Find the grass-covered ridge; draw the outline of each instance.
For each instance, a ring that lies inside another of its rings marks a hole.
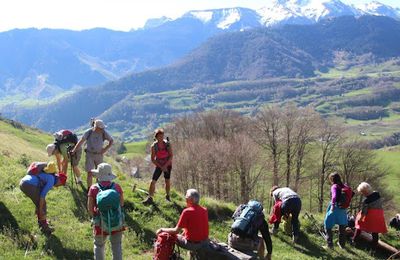
[[[18,189],[18,181],[24,176],[27,163],[33,160],[46,160],[45,145],[53,138],[49,135],[26,127],[13,126],[8,122],[0,121],[0,136],[3,144],[8,144],[0,146],[0,210],[0,259],[92,259],[92,234],[89,219],[85,209],[86,197],[82,189],[69,181],[67,186],[50,191],[47,198],[49,219],[56,230],[53,235],[47,238],[39,232],[34,214],[34,207],[30,200]],[[181,194],[176,192],[172,193],[173,204],[165,202],[161,181],[155,198],[157,206],[142,206],[141,201],[146,195],[140,190],[147,190],[148,181],[135,181],[119,170],[120,164],[108,156],[107,161],[112,163],[118,176],[117,182],[121,184],[125,193],[128,229],[125,233],[123,244],[124,259],[151,259],[154,233],[159,227],[174,226],[182,209],[185,205]],[[324,243],[323,239],[316,233],[314,226],[305,219],[301,217],[303,235],[299,245],[293,246],[289,237],[281,233],[273,239],[274,250],[273,259],[372,259],[364,249],[349,248],[344,250],[327,251],[321,248]],[[209,198],[202,198],[202,204],[208,207],[210,218],[210,226],[211,238],[225,242],[232,222],[230,217],[236,206]],[[144,147],[144,143],[128,145],[128,152],[141,153],[136,147]],[[387,238],[393,242],[397,239],[393,236]],[[107,246],[107,256],[110,257],[110,250]],[[323,216],[316,216],[320,221]],[[135,183],[137,188],[132,190]],[[11,146],[16,148],[11,150]]]

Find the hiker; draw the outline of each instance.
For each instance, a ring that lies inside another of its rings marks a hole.
[[[67,173],[68,169],[68,164],[71,163],[73,174],[74,172],[76,183],[82,183],[81,177],[81,173],[78,166],[81,158],[82,152],[82,148],[77,149],[75,153],[71,153],[78,140],[77,140],[77,135],[68,130],[61,130],[54,133],[55,139],[55,143],[47,145],[46,149],[49,157],[53,155],[56,157],[59,172]]]
[[[21,190],[26,196],[30,198],[35,205],[35,213],[37,216],[38,221],[38,225],[40,229],[44,234],[49,235],[53,232],[53,229],[49,227],[49,224],[46,217],[47,212],[46,201],[46,196],[51,189],[58,186],[65,185],[67,178],[66,174],[60,173],[56,173],[57,170],[54,162],[51,162],[42,164],[45,166],[39,168],[32,162],[30,169],[28,169],[28,173],[22,178],[19,185]],[[33,172],[32,167],[35,167],[36,172]]]
[[[371,251],[371,255],[375,253],[378,244],[379,238],[379,233],[386,233],[387,231],[382,204],[382,199],[378,191],[373,191],[372,187],[367,182],[363,182],[357,187],[357,191],[365,197],[362,202],[361,211],[357,214],[355,227],[356,229],[352,240],[354,244],[357,240],[361,233],[361,231],[367,232],[372,234],[372,240],[370,245]]]
[[[263,211],[263,206],[257,201],[252,200],[245,204],[240,205],[235,211],[232,217],[234,220],[231,230],[228,236],[228,243],[230,247],[246,253],[249,252],[257,251],[260,258],[264,259],[264,254],[265,250],[264,241],[267,248],[267,255],[265,259],[271,259],[272,249],[272,243],[267,223]],[[258,236],[258,231],[261,231],[262,238]]]
[[[291,214],[292,238],[293,242],[296,243],[298,239],[299,235],[299,221],[298,219],[301,208],[301,200],[298,194],[286,186],[281,188],[277,186],[273,186],[270,192],[270,196],[273,197],[275,203],[280,200],[282,204],[281,205],[281,216],[289,217]],[[281,219],[279,219],[274,222],[274,225],[272,229],[272,233],[275,234],[278,232]]]
[[[84,134],[72,150],[72,155],[78,152],[82,145],[86,142],[86,147],[84,150],[86,154],[85,170],[87,171],[87,188],[91,187],[92,183],[92,176],[91,169],[96,168],[99,164],[103,162],[103,156],[112,145],[113,143],[113,139],[107,131],[105,130],[106,126],[102,120],[97,119],[92,122],[92,127],[86,130]],[[106,139],[108,142],[107,146],[103,147]]]
[[[185,196],[186,200],[186,207],[181,214],[176,227],[172,228],[161,228],[157,230],[156,234],[158,235],[164,232],[168,233],[172,235],[177,235],[177,245],[185,249],[192,251],[199,252],[203,251],[203,253],[208,251],[209,245],[208,234],[209,236],[208,212],[206,208],[199,205],[200,195],[198,191],[194,189],[188,189]],[[183,235],[178,234],[183,230]]]
[[[151,161],[156,167],[154,171],[151,183],[149,189],[149,194],[147,198],[142,202],[145,204],[152,203],[156,185],[156,181],[157,182],[162,173],[164,173],[165,185],[166,195],[165,197],[167,201],[171,201],[170,198],[170,178],[172,167],[172,163],[173,155],[172,148],[168,140],[164,140],[164,130],[160,128],[155,130],[154,135],[155,141],[151,147]]]
[[[94,259],[105,259],[105,244],[109,235],[112,249],[113,260],[122,260],[122,232],[125,228],[124,223],[124,217],[122,209],[124,205],[123,192],[120,185],[112,181],[117,177],[113,174],[111,165],[104,163],[100,163],[96,169],[92,169],[93,176],[97,179],[97,183],[91,186],[88,192],[87,208],[90,216],[92,217],[94,241]]]
[[[327,208],[325,217],[324,224],[326,234],[327,248],[333,248],[333,236],[332,229],[336,224],[339,225],[339,238],[338,245],[340,248],[344,248],[346,239],[345,230],[348,222],[346,208],[341,207],[340,204],[341,196],[346,196],[342,193],[342,189],[345,187],[341,180],[339,173],[334,172],[329,175],[329,179],[331,184],[331,200]]]

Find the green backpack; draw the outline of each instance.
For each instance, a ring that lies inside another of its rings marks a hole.
[[[104,187],[97,183],[96,185],[99,191],[96,197],[96,201],[99,214],[95,219],[95,224],[99,226],[102,230],[107,232],[109,235],[113,231],[121,230],[124,226],[124,215],[121,208],[120,201],[120,194],[116,191],[114,182],[109,187]]]

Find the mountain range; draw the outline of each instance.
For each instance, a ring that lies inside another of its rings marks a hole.
[[[257,28],[282,26],[286,24],[311,24],[325,19],[342,16],[353,16],[358,17],[366,14],[389,17],[400,20],[400,10],[375,2],[359,6],[347,5],[338,0],[275,0],[265,7],[258,10],[243,8],[231,8],[210,10],[190,11],[176,19],[164,17],[148,20],[144,27],[130,32],[120,32],[100,28],[81,31],[41,29],[19,29],[0,33],[0,92],[0,104],[7,104],[28,99],[38,100],[49,99],[70,90],[94,86],[134,73],[167,65],[183,57],[211,37],[226,32],[242,31]]]
[[[109,126],[116,132],[128,132],[140,136],[147,127],[151,127],[170,121],[175,115],[216,107],[219,102],[230,102],[234,99],[241,101],[246,97],[256,106],[280,96],[287,97],[304,93],[327,91],[336,94],[341,92],[331,88],[337,88],[334,81],[317,77],[321,73],[326,72],[338,66],[351,66],[375,64],[398,59],[400,55],[400,22],[387,17],[363,16],[359,18],[346,16],[334,19],[323,20],[313,25],[287,25],[276,28],[263,28],[223,34],[212,38],[183,58],[165,67],[133,74],[97,87],[83,89],[49,104],[30,108],[11,106],[2,107],[4,115],[45,130],[54,131],[60,128],[77,128],[86,124],[90,117],[98,116],[106,120]],[[353,89],[355,85],[365,87],[377,83],[366,78],[347,83],[340,83],[342,89]],[[171,96],[177,97],[176,102],[172,100]],[[245,102],[241,108],[247,107]]]

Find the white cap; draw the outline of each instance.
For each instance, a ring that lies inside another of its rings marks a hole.
[[[97,169],[92,169],[91,172],[98,180],[99,182],[106,181],[110,181],[116,178],[117,176],[112,173],[112,168],[110,164],[106,163],[102,163],[97,166]]]
[[[102,120],[98,119],[96,121],[95,119],[94,126],[94,127],[102,129],[106,128],[106,126]]]
[[[47,144],[46,150],[47,152],[49,157],[53,155],[55,151],[56,147],[56,145],[54,144],[49,144],[48,146]]]

